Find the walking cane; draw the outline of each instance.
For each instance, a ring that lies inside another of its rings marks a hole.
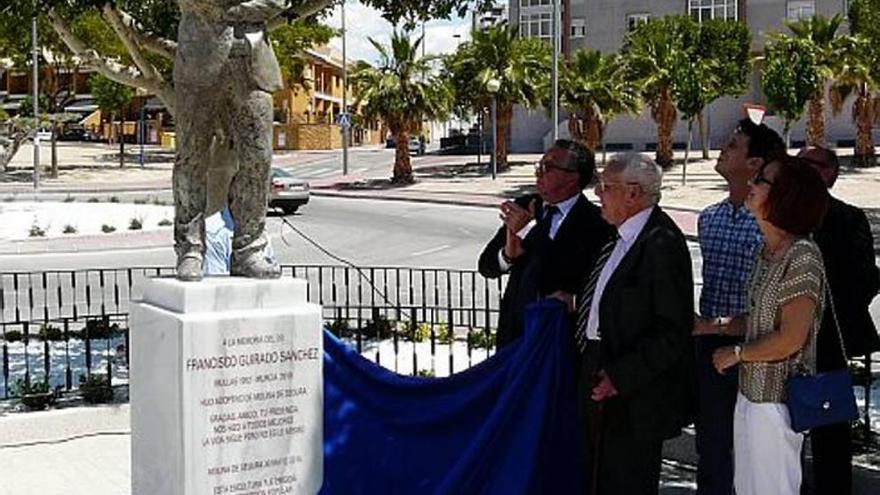
[[[593,418],[592,425],[594,434],[592,436],[592,449],[593,455],[591,460],[592,464],[592,478],[590,482],[591,486],[591,490],[590,495],[597,495],[599,462],[599,450],[601,443],[601,429],[603,410],[604,401],[600,401],[597,406],[595,414],[595,418]]]

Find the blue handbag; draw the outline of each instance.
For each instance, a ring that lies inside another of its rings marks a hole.
[[[789,412],[792,429],[798,433],[818,427],[839,423],[850,422],[858,418],[858,414],[851,377],[848,368],[810,375],[796,375],[789,378],[786,383],[786,402]],[[826,290],[842,352],[846,361],[846,353],[843,339],[830,291],[825,278]]]
[[[846,368],[812,375],[803,375],[790,377],[786,382],[787,404],[791,421],[791,428],[798,433],[818,427],[837,423],[850,422],[858,418],[858,412],[852,387],[852,381],[849,372]]]

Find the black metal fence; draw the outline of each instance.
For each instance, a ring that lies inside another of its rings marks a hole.
[[[402,373],[442,376],[471,366],[491,353],[494,346],[494,333],[503,281],[485,279],[474,271],[388,267],[353,268],[342,266],[284,266],[284,274],[307,280],[307,299],[322,306],[325,323],[338,335],[374,361]],[[149,277],[173,276],[173,270],[165,268],[128,268],[60,271],[0,273],[0,328],[2,332],[2,379],[0,383],[0,399],[7,399],[40,384],[54,390],[71,391],[94,374],[102,375],[114,386],[128,381],[129,313],[131,302],[140,299],[140,282]]]
[[[303,265],[283,267],[284,274],[307,280],[307,299],[323,307],[323,319],[330,329],[372,360],[400,373],[442,376],[468,368],[494,352],[494,334],[504,279],[490,280],[471,270]],[[140,282],[147,278],[174,275],[170,268],[130,268],[32,272],[0,273],[0,326],[2,341],[2,379],[0,383],[0,400],[31,390],[36,382],[64,392],[76,389],[80,383],[100,374],[113,385],[128,383],[129,316],[131,302],[140,299]],[[863,424],[865,432],[871,432],[873,363],[870,357],[851,363],[859,394],[863,401]]]

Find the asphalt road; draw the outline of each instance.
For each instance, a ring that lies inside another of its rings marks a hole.
[[[468,269],[475,268],[480,250],[500,223],[493,209],[390,201],[313,197],[309,204],[301,208],[297,214],[285,217],[271,213],[268,219],[268,229],[277,258],[284,264],[339,264],[282,223],[283,218],[329,252],[359,266],[377,265],[433,267]],[[0,265],[6,271],[67,270],[89,268],[113,268],[135,266],[172,266],[174,261],[172,249],[168,246],[156,248],[63,254],[11,255],[0,256]]]

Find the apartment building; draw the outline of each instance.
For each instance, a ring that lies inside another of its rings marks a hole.
[[[343,107],[343,61],[340,54],[326,46],[306,50],[303,55],[305,61],[304,75],[305,85],[286,86],[274,95],[275,109],[275,125],[273,142],[275,149],[334,149],[342,147],[342,134],[335,122]],[[356,117],[351,128],[352,145],[379,144],[384,141],[384,130],[379,122],[371,121]],[[357,110],[354,106],[356,95],[349,84],[347,102],[350,112],[357,114]],[[349,62],[349,70],[353,69],[353,63]]]
[[[564,57],[581,48],[597,49],[606,53],[620,50],[627,32],[648,19],[677,14],[689,15],[697,21],[721,18],[745,22],[753,35],[752,51],[758,53],[763,49],[767,34],[785,30],[784,21],[808,18],[817,13],[828,17],[846,12],[848,0],[565,0],[561,0],[561,44]],[[751,88],[738,98],[721,98],[706,109],[706,117],[711,147],[721,147],[738,119],[743,118],[742,103],[764,104],[766,100],[761,91],[759,73],[752,74]],[[611,149],[651,150],[656,146],[656,126],[647,111],[636,117],[618,117],[606,128],[605,143]],[[515,111],[511,137],[511,149],[518,152],[541,151],[549,146],[552,134],[552,125],[543,109],[529,111],[518,107]],[[521,36],[535,37],[552,41],[552,0],[509,0],[510,22],[518,29]],[[848,104],[843,114],[827,121],[827,143],[832,146],[852,146],[855,133]],[[686,124],[680,121],[673,136],[676,148],[684,148],[687,138]],[[792,144],[796,146],[806,139],[803,120],[792,127]],[[782,130],[781,120],[771,114],[764,119],[767,124]],[[559,136],[567,136],[564,112],[560,112]],[[696,131],[691,144],[698,146]]]

